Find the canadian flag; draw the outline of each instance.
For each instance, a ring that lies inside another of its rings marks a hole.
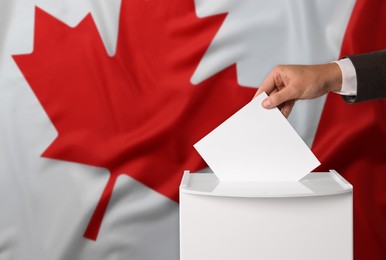
[[[345,55],[386,48],[386,3],[382,0],[273,0],[185,0],[109,0],[68,1],[50,0],[3,0],[0,7],[0,259],[45,259],[49,260],[90,259],[178,260],[178,187],[184,169],[198,170],[206,166],[192,145],[249,101],[253,96],[256,88],[271,69],[278,63],[325,63]],[[355,187],[355,259],[386,259],[386,151],[385,100],[349,106],[336,94],[314,100],[298,102],[289,121],[322,162],[321,170],[332,168],[344,175]]]

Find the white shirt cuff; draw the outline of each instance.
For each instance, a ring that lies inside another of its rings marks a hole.
[[[357,92],[357,84],[356,71],[354,66],[349,58],[345,58],[338,61],[333,61],[340,67],[342,74],[342,87],[340,91],[335,93],[342,95],[356,96]]]

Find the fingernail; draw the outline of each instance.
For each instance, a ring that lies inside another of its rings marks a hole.
[[[267,98],[262,102],[262,106],[267,109],[271,107],[271,103],[269,99]]]

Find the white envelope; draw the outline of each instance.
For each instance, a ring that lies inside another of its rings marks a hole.
[[[223,181],[297,181],[321,164],[318,160],[292,127],[287,120],[278,109],[265,110],[261,105],[262,100],[268,96],[264,93],[254,99],[202,139],[194,145],[195,148],[220,180]]]

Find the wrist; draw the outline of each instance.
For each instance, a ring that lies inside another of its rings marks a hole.
[[[323,65],[325,68],[323,75],[326,92],[332,91],[334,92],[338,92],[341,90],[342,86],[342,72],[339,66],[339,65],[334,62],[326,64]]]

